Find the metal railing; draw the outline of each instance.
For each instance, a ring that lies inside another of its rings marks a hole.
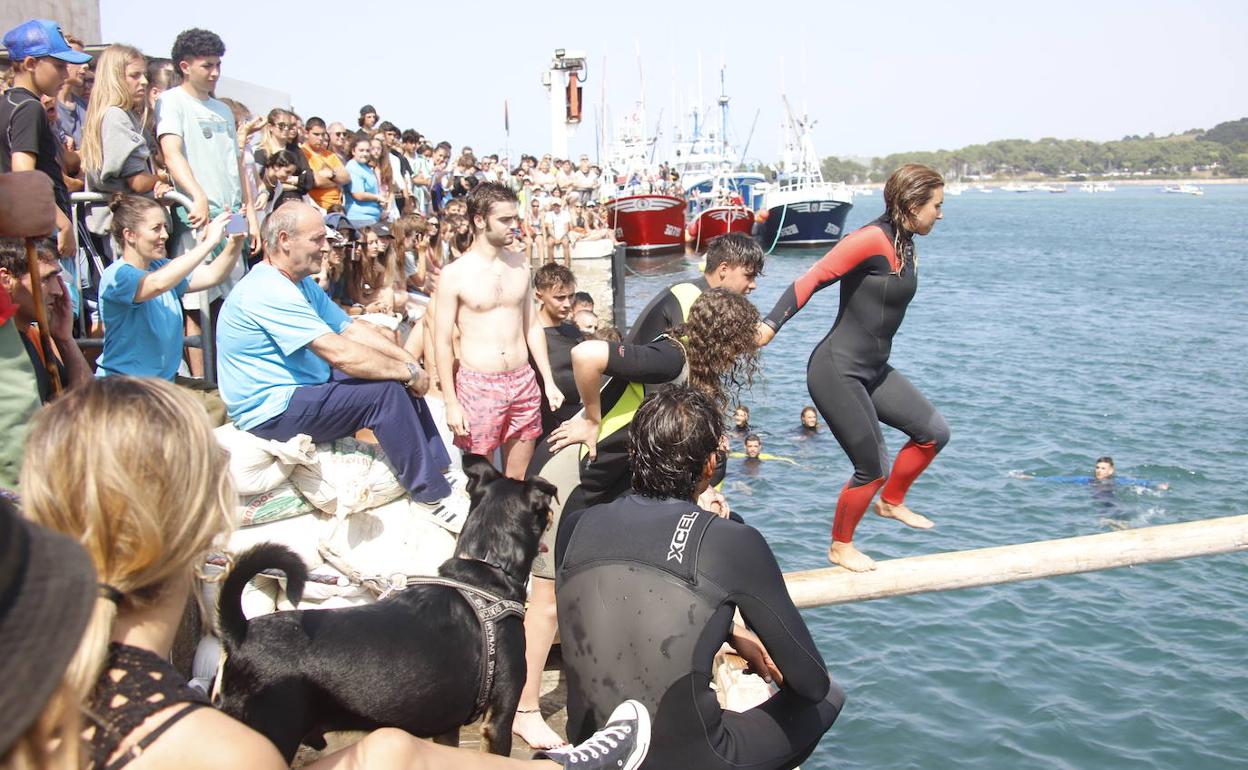
[[[71,208],[72,223],[78,236],[80,249],[84,249],[95,266],[98,275],[102,275],[107,266],[92,244],[81,217],[82,210],[89,204],[107,205],[112,196],[109,192],[76,192],[71,194]],[[215,385],[215,350],[213,324],[210,304],[198,308],[201,334],[185,337],[183,345],[201,349],[203,358],[203,382],[208,385]],[[85,348],[102,347],[102,340],[88,338],[86,325],[87,313],[84,300],[80,305],[78,344]],[[189,210],[192,205],[191,199],[182,193],[170,190],[161,197],[160,202],[180,206]],[[81,277],[78,273],[78,262],[75,258],[74,268],[71,274],[79,291],[81,291]]]

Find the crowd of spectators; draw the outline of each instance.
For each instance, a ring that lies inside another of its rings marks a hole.
[[[0,391],[24,395],[6,402],[2,419],[18,445],[35,407],[96,379],[127,375],[173,382],[205,406],[212,422],[283,440],[301,432],[320,442],[371,431],[415,501],[443,515],[453,496],[447,469],[451,462],[426,396],[454,396],[454,383],[438,382],[433,337],[435,297],[442,268],[473,250],[484,217],[467,202],[475,189],[514,199],[507,250],[523,255],[522,277],[532,265],[561,261],[560,272],[536,288],[570,295],[576,285],[568,268],[578,241],[615,241],[602,205],[613,188],[586,155],[574,160],[524,154],[516,160],[428,139],[415,128],[402,129],[365,104],[354,123],[298,114],[283,106],[259,115],[238,101],[215,95],[227,47],[215,32],[191,28],[178,35],[165,59],[124,44],[112,44],[93,57],[53,21],[33,20],[4,35],[9,59],[0,114],[0,172],[32,172],[49,187],[50,238],[0,237],[0,352],[6,371]],[[574,342],[598,332],[591,299],[533,322],[550,328]],[[0,490],[15,491],[21,454],[0,457]],[[206,377],[204,329],[211,318],[217,377]],[[575,396],[568,350],[561,350],[561,391]],[[559,401],[549,379],[543,383],[543,414]],[[524,317],[537,317],[532,281],[527,284]],[[538,728],[551,745],[558,743],[539,720]],[[463,356],[457,327],[454,358]],[[578,310],[580,328],[568,323]]]
[[[584,338],[619,340],[618,331],[603,327],[569,269],[578,242],[615,240],[602,205],[616,187],[588,158],[482,155],[395,125],[366,103],[350,129],[344,122],[276,107],[263,116],[215,93],[227,47],[217,33],[191,28],[178,35],[166,60],[117,43],[93,58],[54,22],[35,19],[3,36],[11,64],[0,110],[0,171],[33,173],[47,192],[48,225],[6,232],[0,243],[0,424],[17,447],[36,408],[99,378],[131,377],[166,381],[151,391],[178,407],[192,394],[214,422],[280,442],[302,434],[319,443],[371,432],[414,502],[440,518],[459,515],[437,411],[470,446],[501,446],[475,434],[490,411],[532,405],[519,441],[542,439],[577,404],[570,349]],[[554,629],[553,580],[549,580],[548,615],[525,627],[534,651],[515,729],[534,747],[555,749],[564,741],[541,720],[537,684]],[[497,403],[484,394],[470,425],[457,405],[458,378],[475,353],[484,379],[534,366],[542,376],[540,392]],[[0,453],[0,491],[15,489],[20,456]],[[514,318],[522,331],[465,327],[465,319]],[[209,327],[215,341],[215,367],[202,356]],[[668,188],[676,177],[665,172],[659,180],[627,180]],[[76,192],[102,194],[85,203],[70,203]],[[502,427],[504,460],[515,437]],[[447,356],[461,364],[452,383]],[[443,299],[434,302],[445,267]]]

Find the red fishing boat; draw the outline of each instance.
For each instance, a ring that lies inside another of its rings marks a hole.
[[[709,207],[701,211],[688,227],[689,240],[703,245],[714,238],[732,232],[747,234],[751,233],[755,218],[754,212],[744,205],[722,205]]]
[[[616,239],[626,244],[628,251],[647,252],[684,248],[685,203],[681,198],[658,194],[637,194],[613,198],[606,203],[608,223],[615,231]]]

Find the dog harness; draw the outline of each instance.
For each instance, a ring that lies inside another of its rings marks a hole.
[[[437,585],[456,589],[465,599],[476,615],[482,630],[482,657],[480,679],[480,687],[473,712],[464,724],[470,724],[483,715],[492,689],[496,668],[497,634],[496,621],[511,615],[524,619],[525,605],[515,601],[503,599],[475,586],[446,578],[427,576],[413,576],[406,579],[406,586],[427,585]]]

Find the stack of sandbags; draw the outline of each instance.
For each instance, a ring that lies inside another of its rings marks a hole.
[[[314,445],[306,435],[281,442],[263,439],[228,425],[217,429],[218,441],[231,453],[230,471],[240,495],[236,529],[222,549],[234,556],[261,542],[278,542],[294,550],[309,568],[309,579],[300,607],[350,606],[374,602],[377,595],[364,582],[383,580],[391,583],[398,576],[435,575],[438,566],[454,552],[456,526],[432,507],[411,501],[379,447],[350,438]],[[244,612],[248,616],[291,607],[285,596],[285,578],[261,575],[244,592]],[[456,485],[462,497],[462,483]]]

